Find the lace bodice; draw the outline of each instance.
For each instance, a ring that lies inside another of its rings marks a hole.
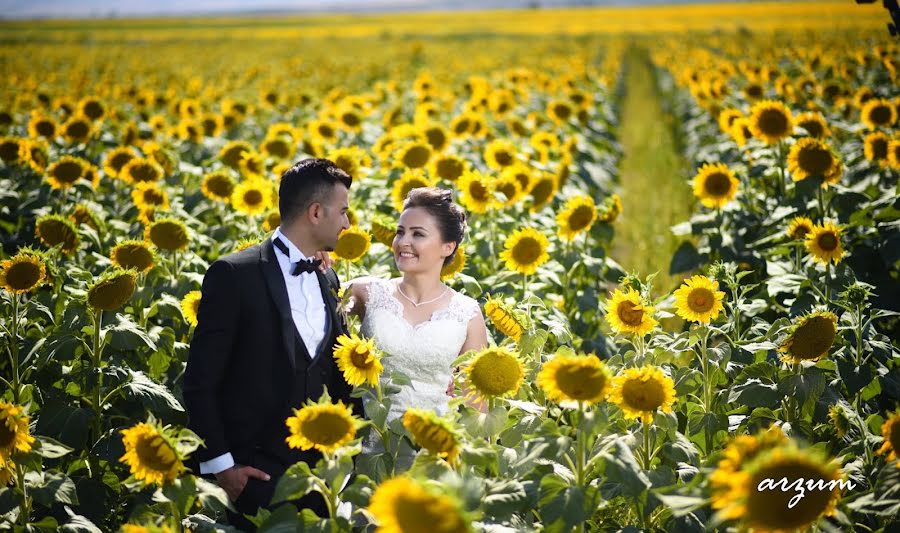
[[[429,320],[414,326],[403,317],[403,305],[394,295],[396,285],[388,280],[375,279],[369,283],[367,303],[361,329],[362,336],[374,339],[376,346],[386,354],[383,363],[385,376],[397,369],[411,379],[412,386],[401,386],[401,392],[395,396],[388,417],[388,421],[401,416],[409,406],[435,410],[440,414],[446,413],[449,397],[446,392],[451,376],[451,364],[457,357],[466,339],[469,320],[479,312],[479,305],[474,299],[454,291],[447,306],[434,312]]]

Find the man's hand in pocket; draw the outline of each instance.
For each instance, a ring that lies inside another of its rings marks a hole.
[[[266,473],[253,467],[249,466],[235,464],[234,466],[216,474],[216,477],[221,488],[225,490],[230,500],[234,502],[238,499],[243,490],[246,485],[249,478],[254,478],[266,481],[270,481],[270,476]]]

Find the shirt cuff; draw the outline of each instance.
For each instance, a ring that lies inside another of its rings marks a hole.
[[[216,474],[221,472],[234,466],[235,462],[230,452],[226,452],[226,453],[208,461],[200,463],[200,474]]]

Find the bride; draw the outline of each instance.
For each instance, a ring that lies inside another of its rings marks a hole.
[[[392,245],[394,260],[403,277],[387,280],[370,277],[359,278],[350,283],[354,302],[349,312],[361,318],[361,334],[374,340],[377,347],[387,355],[383,361],[385,375],[398,370],[410,379],[412,385],[404,385],[394,398],[387,416],[387,423],[403,415],[408,407],[431,409],[441,415],[446,414],[453,387],[451,364],[459,355],[470,350],[480,350],[488,345],[484,318],[479,305],[475,300],[448,287],[440,279],[441,268],[453,259],[466,230],[465,211],[453,202],[451,191],[432,187],[412,189],[406,198]]]

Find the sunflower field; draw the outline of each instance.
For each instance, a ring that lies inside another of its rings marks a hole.
[[[339,368],[366,403],[367,421],[326,395],[287,418],[290,446],[324,453],[318,465],[295,464],[280,481],[271,508],[251,517],[262,531],[887,531],[897,527],[900,508],[900,194],[900,57],[880,6],[802,2],[641,8],[243,18],[1,22],[0,60],[8,81],[0,96],[0,528],[21,531],[228,532],[225,491],[187,466],[202,441],[188,429],[181,388],[204,272],[215,259],[263,241],[279,225],[277,183],[282,172],[303,157],[329,157],[352,176],[350,226],[333,251],[340,279],[398,276],[390,249],[403,199],[416,186],[449,188],[468,214],[469,233],[442,279],[480,302],[489,328],[491,346],[458,357],[451,415],[412,408],[388,424],[392,397],[411,377],[384,371],[384,355],[354,324],[334,349]],[[634,123],[624,111],[636,78],[655,99],[684,172],[650,176],[651,189],[639,194],[621,172],[623,159],[663,157],[620,141]],[[640,234],[660,203],[681,201],[654,193],[653,183],[684,192],[686,217],[667,221],[670,235]],[[325,496],[328,517],[284,503],[314,491]],[[633,234],[650,242],[672,242],[635,267]],[[379,453],[360,453],[366,439],[380,443]]]

